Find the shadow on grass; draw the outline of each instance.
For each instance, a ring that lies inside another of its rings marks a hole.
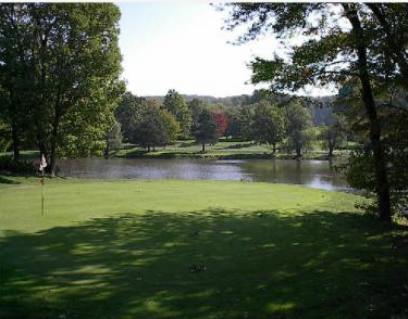
[[[274,211],[261,211],[238,214],[220,209],[210,209],[199,212],[192,211],[178,214],[158,211],[149,211],[142,215],[125,214],[119,217],[94,219],[76,226],[53,228],[30,235],[10,232],[0,242],[1,275],[0,318],[227,318],[390,318],[390,314],[401,314],[404,310],[404,286],[407,282],[407,259],[392,249],[392,235],[403,230],[386,229],[377,221],[367,216],[345,213],[335,214],[317,211],[301,215],[285,217]]]
[[[243,142],[245,143],[241,143],[229,145],[224,147],[226,149],[237,149],[250,147],[258,144],[255,142]]]
[[[0,175],[0,184],[20,184],[20,182],[16,181],[5,176]]]
[[[190,147],[198,145],[201,145],[195,141],[184,141],[186,142],[182,142],[177,146],[180,147]]]

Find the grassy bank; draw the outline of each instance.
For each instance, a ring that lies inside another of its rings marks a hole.
[[[45,214],[41,215],[41,192],[38,180],[2,177],[0,187],[0,250],[1,270],[0,317],[7,318],[314,318],[386,318],[403,313],[405,306],[408,260],[403,249],[393,250],[404,230],[386,228],[374,218],[363,215],[354,208],[354,202],[363,200],[355,195],[323,191],[288,185],[259,183],[204,181],[133,181],[47,180],[45,187]]]
[[[164,147],[157,147],[149,153],[145,148],[130,145],[126,145],[123,149],[111,152],[111,157],[132,158],[187,158],[210,159],[269,159],[273,158],[284,159],[295,159],[295,154],[285,152],[284,150],[280,150],[273,154],[272,147],[266,144],[258,144],[251,141],[234,141],[222,139],[216,145],[206,145],[206,153],[201,153],[201,145],[192,140],[178,141],[175,144]],[[303,159],[311,159],[328,160],[327,150],[321,149],[317,143],[312,149],[305,151],[303,155]],[[39,159],[39,152],[33,150],[21,151],[21,159],[26,160]],[[350,150],[337,150],[333,153],[335,157],[347,157]],[[7,153],[0,153],[0,156],[13,155],[9,152]]]
[[[259,144],[249,141],[230,141],[224,139],[214,145],[207,145],[205,154],[201,152],[201,146],[192,140],[183,141],[179,141],[174,144],[163,148],[158,146],[155,151],[147,152],[144,148],[136,147],[132,147],[126,148],[112,154],[114,156],[129,158],[141,157],[150,158],[176,158],[180,157],[187,158],[230,159],[267,159],[271,158],[288,159],[293,159],[296,155],[282,151],[273,154],[271,146],[264,144]],[[321,149],[315,146],[312,150],[305,152],[303,156],[304,159],[327,159],[327,151]],[[348,151],[335,151],[335,156],[347,156]]]

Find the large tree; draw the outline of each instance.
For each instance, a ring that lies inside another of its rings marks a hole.
[[[173,89],[169,90],[164,99],[163,105],[165,109],[171,113],[176,119],[179,123],[181,128],[181,133],[184,138],[188,137],[190,130],[192,120],[191,117],[191,113],[183,96]]]
[[[284,136],[285,131],[284,114],[282,110],[276,106],[272,106],[268,101],[263,100],[256,104],[255,105],[255,109],[253,117],[252,135],[254,140],[263,143],[267,143],[272,145],[274,154],[276,150],[276,144],[282,141]]]
[[[0,7],[0,101],[1,107],[0,112],[0,116],[10,129],[10,135],[12,140],[13,154],[14,160],[18,160],[22,141],[27,132],[32,126],[30,119],[31,110],[30,105],[32,98],[30,94],[34,81],[33,57],[30,53],[31,46],[33,39],[33,26],[31,22],[30,10],[31,4],[2,4]]]
[[[380,36],[384,55],[386,55],[390,65],[398,66],[398,71],[397,71],[400,84],[408,88],[408,52],[407,48],[408,40],[408,3],[367,3],[366,5],[371,11],[374,17],[375,22],[375,28],[377,32],[376,36]]]
[[[80,155],[95,148],[94,139],[103,140],[99,147],[103,148],[104,135],[113,118],[113,111],[123,90],[119,77],[121,69],[121,59],[118,42],[120,10],[113,4],[67,4],[31,3],[29,4],[1,4],[1,21],[5,22],[1,27],[0,36],[7,45],[3,50],[2,56],[8,56],[15,53],[11,48],[18,48],[18,58],[6,60],[2,58],[3,66],[7,70],[14,63],[18,65],[12,69],[22,70],[15,75],[14,80],[18,85],[13,87],[13,94],[25,98],[22,104],[10,102],[16,107],[29,109],[30,124],[40,151],[47,159],[49,173],[53,174],[58,152],[76,153],[76,145],[81,147]],[[30,86],[25,85],[27,76],[30,81]],[[24,12],[24,18],[20,17],[20,12]],[[11,28],[3,27],[8,24]],[[14,36],[18,31],[19,37]]]
[[[322,128],[320,136],[323,142],[323,146],[325,146],[328,150],[328,157],[331,158],[335,149],[343,142],[344,142],[346,138],[347,126],[346,119],[343,115],[335,114],[329,124]]]
[[[148,106],[147,98],[139,97],[134,95],[130,92],[126,92],[123,96],[118,106],[115,111],[115,117],[117,121],[121,124],[121,128],[123,133],[124,140],[127,142],[131,141],[134,134],[135,127],[140,120],[142,115]]]
[[[290,150],[294,150],[296,153],[296,157],[300,158],[304,149],[310,145],[312,137],[311,131],[312,123],[311,114],[309,109],[303,106],[296,101],[293,101],[285,107],[286,133],[287,139],[287,146]]]
[[[205,152],[205,145],[209,143],[216,143],[219,137],[217,127],[217,123],[211,111],[204,109],[200,114],[198,119],[198,123],[196,128],[194,132],[194,136],[197,142],[202,145],[202,152]]]
[[[244,24],[248,26],[247,30],[239,39],[240,43],[251,40],[264,33],[272,31],[280,41],[286,55],[278,54],[271,60],[257,58],[252,64],[254,82],[268,81],[272,84],[273,89],[280,91],[289,90],[297,90],[312,85],[340,84],[353,78],[357,79],[361,92],[360,98],[364,106],[369,124],[370,145],[374,159],[376,191],[378,200],[379,213],[382,220],[389,222],[391,217],[389,185],[383,144],[381,138],[381,124],[378,117],[375,95],[381,86],[386,87],[391,83],[405,80],[405,71],[407,37],[396,30],[407,30],[407,13],[405,4],[390,6],[379,6],[382,11],[374,14],[373,6],[360,3],[339,3],[335,4],[325,3],[300,4],[290,3],[261,3],[243,4],[232,4],[230,18],[227,22],[228,29],[234,29],[238,26]],[[387,26],[394,24],[399,27],[393,27],[391,37],[387,36]],[[398,47],[391,43],[394,38],[399,40]],[[298,34],[297,41],[293,41],[293,34]],[[387,19],[381,22],[385,11]],[[393,16],[398,10],[402,11]]]
[[[148,100],[146,103],[146,108],[143,109],[138,119],[134,125],[133,136],[130,141],[147,148],[147,151],[150,152],[151,148],[157,146],[164,146],[174,141],[180,129],[178,123],[173,115],[162,107],[156,100]]]
[[[192,134],[193,134],[198,125],[198,119],[201,113],[204,109],[209,109],[209,107],[208,103],[196,98],[195,98],[188,102],[188,107],[190,111],[191,117],[191,130]]]
[[[253,119],[254,108],[250,105],[244,105],[238,107],[230,108],[227,113],[228,119],[229,124],[225,135],[235,138],[244,140],[248,140],[252,139]]]

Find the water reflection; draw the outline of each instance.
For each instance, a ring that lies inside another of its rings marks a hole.
[[[75,160],[63,160],[58,163],[59,175],[64,176],[86,178],[117,179],[131,179],[135,178],[146,179],[188,179],[237,180],[271,182],[299,184],[315,188],[330,190],[345,190],[349,189],[343,175],[337,172],[328,161],[310,160],[299,161],[291,160],[209,160],[187,159],[79,159]]]

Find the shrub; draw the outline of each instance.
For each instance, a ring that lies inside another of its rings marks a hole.
[[[15,161],[9,156],[1,156],[0,159],[0,171],[1,173],[12,174],[35,175],[37,171],[37,170],[33,162],[20,160],[22,161]]]

